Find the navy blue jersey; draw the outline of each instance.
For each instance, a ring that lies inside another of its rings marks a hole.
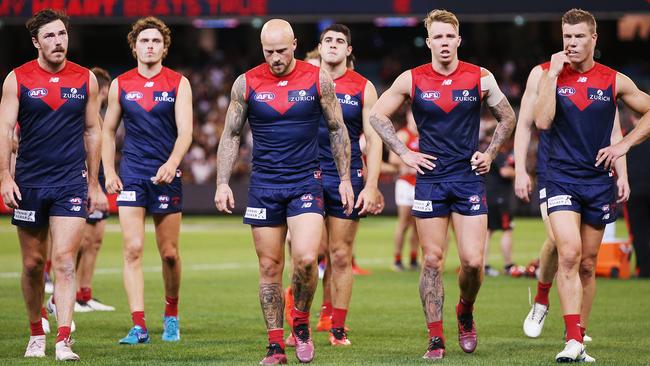
[[[477,66],[460,61],[457,69],[449,75],[443,75],[436,72],[430,63],[412,69],[412,109],[419,133],[419,148],[421,152],[437,157],[434,170],[424,170],[425,174],[417,176],[417,181],[429,183],[444,182],[475,182],[484,180],[483,176],[477,176],[471,168],[470,158],[478,150],[481,98],[481,69]]]
[[[318,130],[322,112],[320,100],[319,68],[297,59],[295,67],[288,75],[278,76],[271,73],[268,64],[264,63],[246,72],[246,98],[248,105],[248,119],[253,137],[253,166],[250,187],[284,188],[310,182],[315,176],[320,177],[318,157]]]
[[[551,130],[547,179],[556,181],[574,183],[590,183],[594,184],[611,182],[612,173],[604,169],[602,165],[596,168],[595,163],[597,154],[600,149],[609,146],[616,112],[615,84],[617,72],[596,62],[591,69],[584,73],[579,73],[566,64],[557,79],[556,102],[556,111]]]
[[[133,178],[148,179],[156,175],[159,168],[166,163],[171,154],[178,135],[175,117],[175,104],[179,86],[182,76],[178,73],[163,67],[160,73],[151,78],[146,78],[138,73],[137,68],[124,73],[118,77],[119,100],[123,113],[122,117],[125,125],[125,136],[120,167],[120,176]]]
[[[364,93],[367,81],[363,76],[351,70],[347,70],[343,75],[335,80],[335,89],[337,97],[341,106],[351,145],[351,159],[350,168],[354,171],[358,171],[363,168],[362,155],[359,140],[363,130],[363,123],[362,114],[364,97]],[[324,174],[333,175],[338,175],[338,171],[331,150],[328,125],[324,118],[321,118],[318,140],[319,146],[319,155],[320,167]]]
[[[33,60],[14,70],[17,82],[19,103],[18,121],[20,128],[20,141],[16,163],[16,182],[21,187],[56,187],[86,183],[86,153],[84,143],[85,119],[89,80],[89,70],[67,60],[63,69],[56,73],[51,73],[40,67],[37,61]]]

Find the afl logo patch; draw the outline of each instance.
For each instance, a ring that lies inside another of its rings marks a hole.
[[[557,94],[561,96],[569,96],[574,95],[576,91],[575,90],[573,87],[563,86],[564,87],[559,87],[557,90]]]
[[[437,91],[425,91],[421,93],[421,99],[425,100],[430,101],[438,100],[440,97],[440,93]]]
[[[259,92],[258,94],[257,92],[254,98],[256,101],[263,102],[267,102],[271,101],[275,99],[275,94],[271,92]]]
[[[125,99],[131,101],[135,101],[143,98],[143,94],[141,92],[133,91],[132,92],[128,92],[125,97]]]
[[[39,99],[44,97],[47,96],[48,92],[48,90],[44,88],[34,88],[36,89],[32,89],[28,92],[28,96],[31,98]]]

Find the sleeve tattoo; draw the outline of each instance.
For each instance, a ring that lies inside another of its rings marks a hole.
[[[498,123],[490,144],[485,152],[494,158],[500,148],[510,137],[515,127],[516,121],[515,114],[506,97],[504,97],[495,107],[489,107],[491,111]]]
[[[245,99],[246,85],[245,74],[241,74],[236,80],[233,85],[231,92],[231,100],[227,111],[224,130],[219,143],[217,157],[217,184],[228,183],[231,175],[233,165],[239,153],[240,139],[242,130],[247,118],[248,106]]]
[[[346,176],[349,180],[349,176],[351,153],[351,147],[348,132],[343,119],[340,105],[336,95],[333,82],[325,70],[321,69],[320,74],[321,98],[321,105],[323,110],[323,114],[328,126],[331,149],[339,174],[342,179]]]
[[[397,135],[394,127],[392,123],[389,118],[380,115],[376,113],[372,113],[369,118],[369,122],[383,141],[393,152],[399,156],[403,155],[404,153],[408,152],[408,149],[403,142],[399,139]]]

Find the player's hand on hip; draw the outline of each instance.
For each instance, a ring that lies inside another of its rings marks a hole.
[[[618,196],[617,203],[623,203],[628,201],[631,191],[628,181],[625,177],[619,177],[616,183],[618,191]]]
[[[433,162],[433,160],[437,160],[437,158],[431,155],[426,154],[409,150],[400,156],[401,160],[407,165],[413,168],[420,174],[424,174],[423,168],[429,170],[433,170],[436,166]]]
[[[157,185],[160,184],[171,184],[176,175],[176,167],[173,163],[167,162],[161,166],[158,170],[156,176],[151,178],[152,182]]]
[[[381,195],[377,187],[365,187],[360,193],[357,199],[354,209],[360,209],[359,214],[362,215],[367,213],[376,214],[377,209],[379,205],[380,197]]]
[[[218,184],[214,200],[217,209],[221,212],[225,212],[231,214],[232,212],[231,210],[235,208],[235,202],[233,194],[231,189],[228,184]]]
[[[18,201],[23,200],[19,189],[13,178],[8,173],[2,177],[2,181],[0,183],[0,190],[4,204],[11,208],[19,208]]]
[[[628,152],[629,148],[627,145],[621,143],[617,143],[601,149],[600,149],[597,155],[596,160],[595,166],[597,167],[604,163],[604,170],[610,170],[613,166],[617,159],[623,156]]]
[[[354,206],[354,194],[350,179],[342,180],[339,185],[339,192],[341,199],[342,205],[344,209],[344,213],[349,216],[353,212]]]
[[[531,202],[529,196],[532,191],[532,187],[531,180],[528,174],[524,172],[525,173],[519,173],[515,174],[515,193],[518,198],[527,203]]]
[[[563,50],[556,53],[551,56],[551,59],[548,72],[550,76],[557,77],[564,67],[564,65],[570,63],[568,56],[568,50]]]
[[[123,185],[119,177],[115,173],[109,174],[107,172],[106,176],[105,185],[106,190],[109,194],[113,194],[120,193],[123,189]]]
[[[490,169],[492,158],[489,154],[477,151],[473,155],[470,162],[473,170],[478,175],[484,175],[488,173]]]

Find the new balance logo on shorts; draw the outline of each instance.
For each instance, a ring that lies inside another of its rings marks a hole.
[[[31,210],[26,210],[16,209],[14,210],[14,214],[13,216],[14,220],[24,221],[31,222],[35,222],[35,211]]]
[[[432,203],[431,201],[419,200],[415,200],[414,199],[412,208],[414,211],[425,212],[432,212],[433,210]]]
[[[121,191],[118,197],[117,196],[117,201],[134,202],[136,201],[136,192],[134,191]]]
[[[246,212],[244,217],[247,218],[251,219],[266,220],[266,208],[261,208],[247,207]]]
[[[554,196],[549,198],[547,202],[548,208],[550,208],[558,206],[569,206],[572,204],[571,201],[571,196],[569,195],[557,195],[559,196]]]

